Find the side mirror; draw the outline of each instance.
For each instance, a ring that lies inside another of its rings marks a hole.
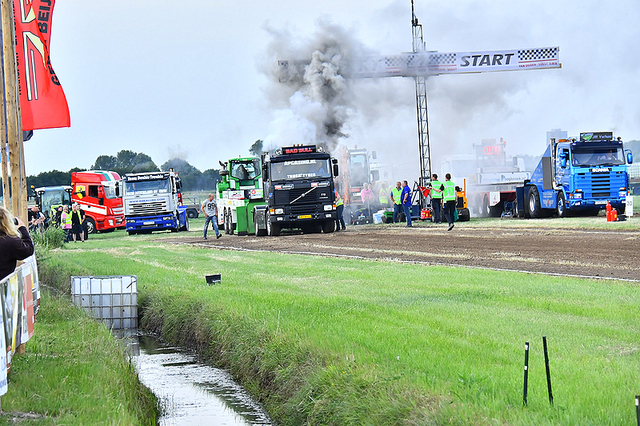
[[[339,169],[338,164],[333,164],[333,174],[334,176],[338,176],[339,174]]]
[[[626,150],[627,158],[627,162],[628,164],[632,164],[633,162],[633,154],[631,150]]]
[[[377,156],[376,151],[372,151],[371,154],[372,159],[377,159]]]

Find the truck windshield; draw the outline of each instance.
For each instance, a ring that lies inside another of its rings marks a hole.
[[[42,212],[48,212],[52,206],[57,206],[66,204],[71,206],[71,194],[62,189],[58,190],[48,190],[42,194],[41,209]]]
[[[625,163],[622,147],[575,147],[572,152],[572,165],[577,166],[608,166],[625,164]]]
[[[271,175],[271,180],[286,180],[306,178],[331,178],[329,159],[307,159],[305,160],[296,160],[272,163],[270,171]]]
[[[159,193],[169,193],[169,183],[167,178],[162,180],[154,180],[134,182],[126,182],[126,194],[134,194],[147,195]]]
[[[118,198],[116,191],[115,185],[104,185],[103,187],[106,199],[113,199]]]
[[[352,153],[350,157],[350,171],[351,175],[350,180],[350,186],[361,186],[365,183],[369,182],[368,158],[366,153]]]
[[[260,173],[260,159],[252,159],[254,160],[242,161],[231,161],[230,168],[230,176],[237,179],[242,180],[251,180],[256,178]]]

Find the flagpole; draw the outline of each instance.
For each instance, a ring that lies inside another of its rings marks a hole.
[[[13,20],[13,0],[0,0],[0,6],[2,14],[2,35],[4,62],[5,95],[9,151],[9,162],[11,177],[11,198],[12,212],[15,216],[19,217],[26,223],[27,219],[26,202],[26,182],[24,174],[24,159],[19,100],[17,89],[16,55],[15,46],[15,28]]]

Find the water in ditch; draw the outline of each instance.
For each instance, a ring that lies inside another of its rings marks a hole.
[[[193,354],[187,350],[167,345],[153,336],[139,334],[129,347],[141,382],[153,392],[159,400],[161,411],[159,425],[164,426],[200,425],[221,426],[271,426],[272,424],[267,414],[227,372],[199,362]]]

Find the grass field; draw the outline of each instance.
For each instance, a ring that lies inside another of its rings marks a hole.
[[[155,396],[138,382],[134,367],[127,360],[124,353],[124,347],[114,340],[108,329],[85,315],[84,311],[71,305],[69,298],[56,298],[43,291],[41,302],[41,310],[37,318],[35,334],[26,345],[26,353],[13,358],[9,375],[8,393],[2,396],[2,413],[0,417],[0,425],[20,424],[30,425],[155,425],[157,416]]]
[[[68,275],[137,275],[143,324],[174,343],[190,345],[233,372],[282,425],[628,425],[635,421],[634,395],[640,394],[640,321],[638,284],[624,282],[584,280],[527,274],[268,253],[246,253],[163,244],[161,235],[127,237],[121,232],[94,236],[86,243],[52,251],[42,270],[42,277],[68,287]],[[541,336],[548,337],[555,406],[548,404]],[[528,407],[522,408],[524,346],[527,341],[531,344]],[[206,286],[204,275],[222,273],[222,285]],[[191,233],[199,233],[202,220],[194,220]],[[521,221],[530,224],[543,221]]]

